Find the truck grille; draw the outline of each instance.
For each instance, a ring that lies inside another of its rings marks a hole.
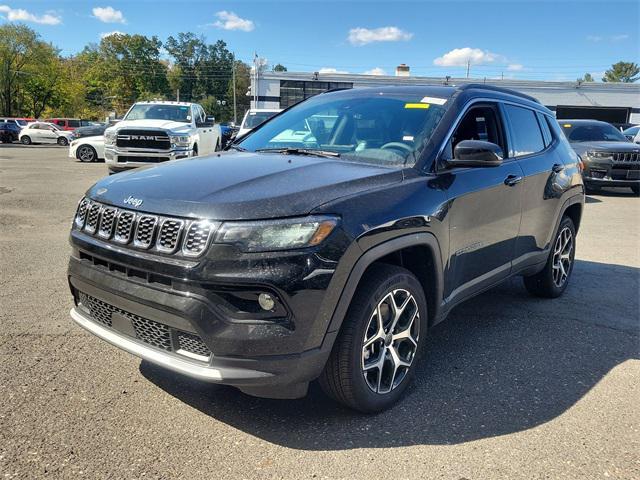
[[[154,130],[143,130],[123,129],[117,132],[116,142],[116,146],[126,148],[135,148],[157,150],[169,150],[171,145],[169,137],[164,131]]]
[[[118,162],[121,163],[136,162],[143,163],[141,162],[148,163],[161,163],[169,160],[169,157],[142,156],[132,156],[118,155]]]
[[[636,152],[614,152],[613,155],[613,161],[622,163],[635,162],[640,162],[640,153]]]
[[[183,355],[205,361],[211,356],[211,352],[197,334],[181,331],[166,325],[129,312],[82,292],[78,292],[79,304],[86,309],[93,320],[108,328],[113,328],[112,314],[116,313],[131,321],[137,339],[158,349]]]
[[[85,198],[79,203],[74,220],[75,227],[91,235],[97,235],[102,239],[119,244],[166,254],[179,254],[190,257],[197,257],[204,253],[209,244],[211,238],[219,223],[207,221],[191,221],[175,218],[154,216],[100,204]]]

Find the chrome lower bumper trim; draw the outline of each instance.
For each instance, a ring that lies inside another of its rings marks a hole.
[[[76,308],[72,308],[70,312],[71,318],[80,326],[102,339],[130,353],[150,362],[166,368],[175,372],[183,374],[196,379],[211,382],[217,382],[223,380],[222,372],[218,369],[211,367],[198,365],[164,353],[139,343],[100,325],[88,318],[83,312]]]

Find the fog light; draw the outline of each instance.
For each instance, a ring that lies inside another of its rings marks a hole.
[[[266,311],[270,311],[274,309],[275,305],[275,301],[274,299],[270,294],[266,293],[261,293],[258,297],[258,302],[261,308]]]

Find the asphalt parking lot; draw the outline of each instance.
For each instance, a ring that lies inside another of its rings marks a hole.
[[[358,415],[329,401],[316,386],[305,399],[293,401],[262,400],[246,396],[233,389],[196,383],[156,368],[110,346],[73,325],[68,314],[71,304],[65,274],[68,251],[67,234],[76,203],[86,188],[107,172],[104,164],[81,164],[67,158],[65,148],[0,145],[0,470],[0,478],[132,478],[299,479],[308,478],[478,479],[499,478],[640,478],[640,362],[638,358],[640,313],[640,200],[623,189],[588,197],[578,242],[574,276],[564,297],[553,301],[531,298],[516,278],[455,309],[448,321],[433,329],[428,340],[428,352],[407,398],[393,409],[377,416]]]

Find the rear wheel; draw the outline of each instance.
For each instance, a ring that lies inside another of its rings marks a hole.
[[[93,147],[89,145],[81,145],[78,149],[76,155],[77,159],[83,162],[87,163],[96,161],[97,157],[97,153]]]
[[[23,145],[31,145],[32,143],[32,141],[30,137],[26,135],[24,135],[20,140]]]
[[[574,223],[569,217],[564,217],[561,222],[554,240],[552,244],[552,248],[547,263],[542,271],[532,276],[524,277],[524,284],[526,288],[531,294],[542,297],[551,298],[559,297],[567,287],[573,268],[575,252],[575,239],[576,235]]]
[[[67,146],[69,143],[67,138],[65,137],[59,137],[57,140],[57,144],[61,146]]]
[[[354,409],[364,412],[376,412],[388,408],[400,399],[412,378],[426,334],[427,320],[427,306],[422,286],[414,275],[407,270],[396,266],[379,264],[372,267],[358,288],[326,366],[319,380],[324,391],[334,399]]]

